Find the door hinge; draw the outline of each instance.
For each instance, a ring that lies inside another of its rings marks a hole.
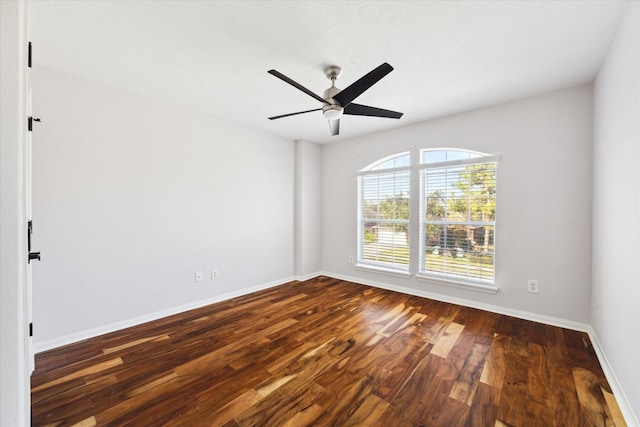
[[[27,244],[28,248],[27,249],[29,253],[31,250],[31,235],[33,232],[33,221],[31,220],[28,221],[27,238]]]
[[[32,337],[33,337],[33,323],[32,321],[29,325],[29,336]]]
[[[36,260],[40,261],[41,257],[40,252],[31,252],[31,237],[33,230],[33,221],[29,219],[28,223],[27,238],[28,262],[29,264],[32,260]]]
[[[41,119],[30,116],[28,118],[28,131],[33,131],[33,122],[41,122]]]
[[[29,41],[28,44],[28,67],[31,68],[32,66],[32,42]]]

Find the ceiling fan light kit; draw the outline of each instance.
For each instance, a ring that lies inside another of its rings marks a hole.
[[[275,70],[269,70],[268,72],[324,104],[321,108],[269,117],[270,120],[321,110],[324,116],[329,122],[330,131],[332,136],[339,135],[339,119],[344,115],[356,115],[399,119],[404,113],[353,103],[352,101],[393,70],[389,63],[384,63],[341,91],[335,85],[335,81],[342,74],[342,68],[336,65],[327,66],[324,70],[325,75],[331,82],[331,86],[323,92],[324,97],[320,97],[310,90]]]
[[[322,107],[323,115],[326,119],[331,120],[337,120],[341,118],[343,114],[343,108],[338,105],[332,104],[328,104]]]

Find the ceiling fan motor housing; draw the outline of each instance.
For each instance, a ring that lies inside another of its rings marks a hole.
[[[342,116],[343,112],[343,107],[337,102],[332,98],[341,91],[333,85],[331,87],[325,90],[323,95],[324,99],[329,103],[324,105],[323,105],[322,109],[324,117],[329,120],[334,120],[338,119]]]
[[[332,86],[324,91],[323,97],[327,102],[338,105],[338,102],[333,99],[333,97],[341,91],[340,89],[334,86]]]

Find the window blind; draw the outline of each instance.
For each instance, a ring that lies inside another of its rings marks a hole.
[[[367,174],[359,176],[358,191],[358,263],[403,271],[409,271],[409,231],[410,185],[410,170],[406,167],[401,170],[386,170]]]
[[[495,259],[495,205],[496,163],[482,158],[469,158],[469,159],[420,165],[420,231],[421,235],[419,273],[487,282],[494,283]]]

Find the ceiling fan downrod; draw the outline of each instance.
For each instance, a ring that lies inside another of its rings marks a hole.
[[[343,115],[343,107],[336,101],[332,97],[341,91],[335,85],[335,80],[341,76],[342,68],[336,65],[331,65],[324,68],[325,75],[331,82],[331,87],[325,90],[323,96],[328,103],[322,107],[323,116],[329,120],[337,120]]]

